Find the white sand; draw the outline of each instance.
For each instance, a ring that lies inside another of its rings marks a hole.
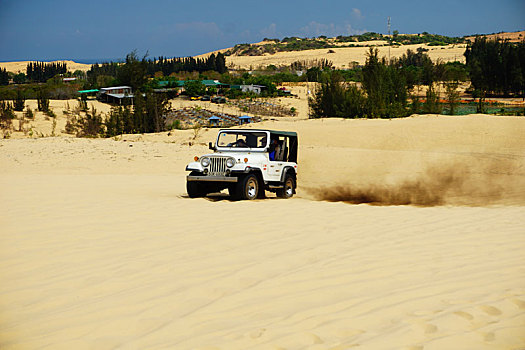
[[[27,65],[31,62],[37,62],[35,61],[14,61],[12,62],[0,62],[0,68],[3,68],[10,72],[17,73],[26,73]],[[86,72],[91,68],[91,64],[84,64],[75,62],[71,60],[56,60],[58,61],[46,62],[47,63],[66,63],[68,71],[75,72],[73,71],[80,70]]]
[[[269,65],[281,66],[287,66],[296,61],[327,59],[333,63],[334,67],[339,68],[349,68],[356,62],[362,65],[365,63],[369,47],[363,46],[358,47],[349,47],[283,52],[279,52],[272,55],[254,56],[226,56],[226,62],[227,66],[233,65],[237,68],[248,69],[256,69],[260,67],[264,68]],[[415,52],[420,47],[428,49],[427,55],[434,61],[449,62],[456,61],[465,62],[464,52],[467,44],[449,45],[440,47],[418,44],[416,45],[403,45],[396,47],[381,46],[376,48],[379,50],[379,57],[401,57],[409,49]],[[330,49],[334,53],[327,53]]]
[[[525,119],[516,117],[444,117],[426,116],[394,120],[327,120],[267,121],[262,127],[300,132],[300,166],[298,196],[287,201],[273,197],[252,202],[232,202],[218,194],[206,199],[188,199],[185,194],[185,165],[194,155],[204,153],[218,130],[203,130],[191,148],[192,131],[175,131],[171,134],[123,136],[121,140],[58,138],[0,140],[0,180],[3,186],[0,202],[0,349],[351,349],[525,349],[525,275],[523,252],[525,248],[525,142]],[[389,184],[392,189],[402,182],[413,178],[430,187],[428,168],[435,166],[457,175],[464,174],[466,181],[458,184],[468,192],[443,192],[445,204],[437,206],[372,206],[314,200],[318,195],[342,188]]]

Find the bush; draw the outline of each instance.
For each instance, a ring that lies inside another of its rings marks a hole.
[[[184,83],[184,87],[186,95],[191,96],[191,97],[204,95],[206,92],[206,87],[201,81],[193,80],[189,80]]]
[[[21,90],[19,89],[17,89],[17,96],[15,100],[13,102],[14,110],[17,111],[23,111],[25,104],[25,98]]]
[[[38,92],[37,102],[38,106],[38,110],[43,112],[47,112],[49,109],[49,98],[47,97],[47,93],[42,89],[41,88]]]
[[[97,113],[96,109],[93,106],[90,112],[89,110],[84,117],[79,118],[78,123],[78,128],[77,137],[97,137],[103,134],[104,130],[103,123],[101,115]]]
[[[446,95],[448,103],[449,109],[449,113],[450,115],[454,115],[457,107],[459,103],[459,92],[457,91],[457,87],[458,83],[450,82],[446,84]]]
[[[316,118],[329,117],[355,118],[366,117],[366,112],[365,107],[366,99],[362,91],[353,85],[348,85],[343,82],[340,74],[335,73],[322,83],[319,89],[309,101],[311,109],[311,113],[310,117]]]
[[[10,130],[12,126],[12,121],[15,117],[12,106],[11,106],[9,102],[5,101],[0,101],[0,128],[4,130]]]
[[[426,93],[426,101],[423,106],[423,112],[427,114],[440,114],[442,110],[441,104],[439,103],[439,99],[438,95],[435,91],[433,85],[430,85]]]
[[[35,118],[34,117],[34,113],[33,112],[29,106],[27,106],[26,110],[24,112],[24,118],[31,119]]]

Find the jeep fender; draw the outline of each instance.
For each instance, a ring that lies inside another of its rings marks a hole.
[[[285,181],[285,178],[287,174],[290,174],[296,181],[296,174],[295,169],[291,166],[286,166],[283,170],[282,172],[280,181],[283,182]]]

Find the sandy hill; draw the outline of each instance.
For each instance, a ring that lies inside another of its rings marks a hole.
[[[474,41],[477,36],[484,37],[494,40],[497,39],[508,40],[511,42],[520,42],[524,40],[525,40],[525,31],[519,31],[515,32],[506,32],[491,34],[474,35],[472,36],[466,37],[467,40]]]
[[[399,57],[405,53],[409,49],[414,51],[421,47],[429,50],[428,53],[431,59],[435,61],[440,60],[444,62],[459,61],[464,63],[465,59],[463,55],[467,44],[461,44],[442,46],[431,46],[424,44],[392,46],[388,47],[388,42],[383,40],[377,40],[375,41],[355,42],[356,47],[338,47],[327,49],[320,49],[296,51],[280,52],[272,54],[268,54],[248,56],[241,56],[235,55],[227,56],[226,61],[228,67],[240,69],[254,69],[271,65],[279,66],[288,65],[296,61],[303,60],[312,60],[327,59],[333,62],[335,68],[343,68],[352,66],[355,61],[359,64],[364,64],[369,47],[378,47],[381,56],[390,57]],[[484,35],[489,38],[498,38],[507,39],[513,42],[519,42],[525,38],[525,31],[518,32],[504,32],[496,34]],[[226,48],[197,56],[195,57],[204,58],[211,54],[224,53],[233,48]],[[345,46],[349,42],[341,43],[336,42],[335,38],[328,38],[323,39],[335,45]],[[250,45],[254,46],[261,46],[274,43],[273,41],[262,41]],[[476,36],[470,36],[465,39],[473,40]]]
[[[0,68],[5,68],[8,72],[19,73],[25,73],[28,63],[37,61],[14,61],[12,62],[0,62]],[[78,63],[71,60],[56,60],[58,61],[45,62],[48,63],[66,63],[68,70],[73,72],[77,70],[86,71],[90,70],[91,64],[86,64]]]
[[[269,65],[282,66],[287,66],[296,61],[327,59],[331,61],[336,68],[345,68],[353,66],[355,63],[360,64],[364,64],[370,47],[378,47],[381,56],[388,57],[399,57],[405,53],[409,49],[414,51],[421,47],[427,49],[428,53],[433,61],[440,60],[445,62],[454,61],[465,62],[463,54],[467,44],[459,44],[443,46],[430,46],[426,44],[402,45],[396,45],[388,46],[388,42],[384,40],[380,40],[357,42],[353,42],[354,47],[345,47],[350,43],[346,42],[339,42],[334,38],[327,38],[322,40],[335,46],[330,48],[304,50],[296,51],[285,51],[277,52],[272,54],[266,53],[259,55],[240,55],[234,54],[226,57],[226,63],[229,68],[238,69],[246,69],[250,70],[254,69],[263,68]],[[195,56],[199,58],[205,58],[212,54],[224,53],[234,48],[227,48]],[[272,41],[263,41],[249,45],[257,47],[275,43]]]
[[[381,40],[374,41],[356,42],[354,47],[336,47],[328,49],[320,49],[296,51],[280,52],[255,56],[244,56],[232,55],[226,57],[226,63],[228,67],[236,69],[254,69],[271,65],[279,66],[288,65],[296,61],[327,59],[333,62],[334,67],[339,68],[351,67],[355,63],[364,64],[369,47],[378,47],[381,56],[390,57],[399,57],[409,49],[416,50],[421,47],[429,50],[428,54],[433,61],[440,60],[444,62],[456,61],[465,62],[464,53],[467,44],[461,44],[442,46],[429,46],[425,44],[387,46],[387,41]],[[493,34],[481,35],[491,39],[499,38],[508,40],[512,42],[519,42],[525,39],[525,30],[516,32],[505,32]],[[0,62],[0,67],[14,73],[25,72],[27,65],[30,61],[17,61],[15,62]],[[80,70],[85,71],[89,70],[92,65],[79,63],[69,60],[54,61],[55,62],[66,63],[70,71]],[[225,53],[233,48],[225,48],[194,56],[196,58],[205,58],[212,54]],[[261,46],[272,43],[274,41],[263,41],[251,44],[253,46]],[[337,43],[334,37],[326,39],[336,45],[346,45],[349,43]],[[474,40],[476,36],[468,36],[467,40]]]
[[[252,56],[226,56],[226,66],[243,69],[254,69],[271,65],[279,66],[288,65],[296,61],[327,59],[333,62],[334,67],[339,68],[351,67],[353,63],[364,64],[366,59],[366,55],[370,46],[361,46],[357,47],[342,47],[327,49],[321,49],[298,51],[278,52],[272,55]],[[421,47],[428,49],[428,53],[431,59],[435,61],[439,59],[445,62],[454,61],[465,62],[463,54],[466,48],[465,44],[442,46],[438,47],[421,44],[416,45],[389,46],[377,46],[380,56],[391,57],[399,57],[405,53],[409,49],[414,51]]]

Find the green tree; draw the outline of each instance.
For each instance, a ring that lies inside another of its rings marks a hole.
[[[26,82],[26,76],[25,74],[21,72],[13,76],[13,82],[17,84],[21,84]]]
[[[11,129],[12,125],[12,121],[15,117],[12,106],[11,106],[9,102],[1,100],[0,101],[0,129],[7,130]]]
[[[133,51],[127,55],[125,63],[118,69],[117,74],[118,79],[122,85],[131,86],[134,92],[137,91],[142,91],[145,84],[147,80],[146,75],[146,60],[147,54],[140,60],[137,55],[136,51]]]
[[[497,40],[490,40],[484,38],[477,38],[473,43],[468,45],[465,52],[466,62],[472,85],[482,100],[487,93],[507,95],[511,93],[516,95],[525,94],[525,41],[518,43],[511,43],[507,41]]]
[[[452,82],[447,82],[445,85],[445,94],[446,92],[447,103],[449,107],[449,113],[450,115],[454,115],[456,111],[456,109],[459,103],[459,95],[460,97],[458,90],[457,91],[458,84],[457,82],[451,81]]]
[[[25,106],[25,97],[21,89],[17,89],[17,94],[16,98],[13,102],[14,110],[17,111],[23,111]]]
[[[354,85],[349,85],[343,82],[342,77],[338,72],[334,72],[322,82],[319,89],[309,101],[311,109],[311,117],[315,118],[330,117],[355,118],[364,117],[366,114],[365,105],[367,100],[361,90]]]
[[[39,89],[37,93],[37,100],[38,110],[44,112],[48,112],[49,110],[49,99],[47,93],[44,89]]]
[[[164,118],[168,110],[168,104],[169,104],[167,96],[163,94],[151,93],[146,93],[146,113],[148,122],[146,128],[143,132],[160,132],[165,129]]]
[[[78,137],[97,137],[104,134],[104,126],[103,121],[101,116],[93,106],[91,111],[86,112],[85,116],[78,119],[79,130],[77,134]]]
[[[398,30],[394,30],[393,33],[393,40],[396,41],[399,35],[399,31]]]
[[[434,91],[434,86],[432,83],[428,88],[426,94],[426,101],[424,105],[423,106],[423,112],[427,114],[440,114],[442,110],[441,106],[439,103],[439,97],[435,90]]]
[[[206,91],[206,87],[201,81],[193,80],[189,80],[184,83],[184,87],[185,91],[188,96],[199,96],[204,95]]]
[[[0,85],[8,85],[9,83],[9,75],[6,69],[4,68],[0,68]]]
[[[129,106],[112,106],[108,116],[105,121],[106,131],[106,136],[111,137],[125,133],[124,125],[129,123],[129,118],[132,118],[130,111]]]
[[[378,50],[370,47],[365,65],[362,71],[363,78],[362,85],[367,95],[367,111],[371,117],[395,117],[406,116],[408,113],[406,106],[408,94],[408,86],[402,71],[394,64],[387,65],[385,59],[380,60],[378,57]]]

